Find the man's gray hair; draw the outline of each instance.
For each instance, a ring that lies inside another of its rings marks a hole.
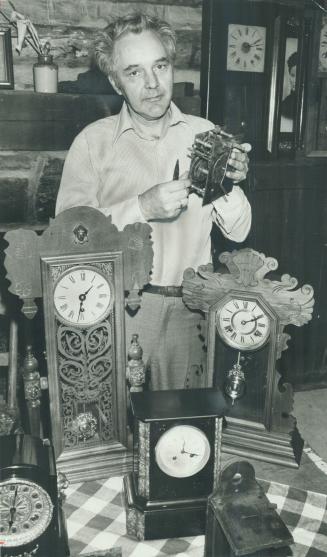
[[[125,33],[133,33],[138,34],[146,30],[150,30],[156,33],[161,40],[167,52],[167,56],[172,63],[175,59],[176,47],[176,39],[174,31],[167,22],[156,17],[141,13],[133,13],[125,16],[119,17],[109,24],[101,36],[96,39],[94,43],[94,58],[97,65],[105,75],[115,77],[115,67],[113,54],[115,41]]]

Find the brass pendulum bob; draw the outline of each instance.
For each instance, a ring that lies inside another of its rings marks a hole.
[[[225,392],[232,400],[232,405],[234,405],[234,401],[242,397],[245,391],[245,377],[244,373],[240,364],[240,358],[241,352],[239,352],[238,355],[237,363],[234,364],[232,369],[227,372],[226,375],[225,387],[224,388]]]

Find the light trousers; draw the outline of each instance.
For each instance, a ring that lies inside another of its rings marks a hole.
[[[141,306],[134,316],[125,311],[126,327],[126,346],[127,352],[130,345],[132,334],[137,333],[139,337],[139,342],[143,350],[143,360],[145,364],[149,382],[149,389],[158,390],[206,387],[206,367],[205,363],[206,357],[203,346],[203,339],[201,335],[201,322],[203,318],[200,313],[189,310],[183,302],[181,297],[171,297],[145,292],[142,296]]]

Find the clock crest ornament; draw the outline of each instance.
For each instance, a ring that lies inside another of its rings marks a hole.
[[[213,272],[213,265],[201,266],[196,273],[192,268],[184,271],[183,298],[186,305],[192,309],[203,311],[207,316],[207,361],[208,385],[213,385],[222,390],[230,401],[230,408],[226,416],[227,426],[224,431],[222,448],[223,452],[296,467],[300,461],[303,442],[296,428],[296,419],[291,415],[293,404],[292,385],[285,383],[275,367],[287,345],[290,335],[284,331],[286,325],[302,326],[311,320],[314,304],[313,289],[309,284],[296,289],[298,280],[285,273],[278,280],[265,275],[278,269],[277,260],[249,248],[237,251],[221,253],[218,261],[226,267],[220,272]],[[238,376],[238,385],[232,385],[235,377],[229,372],[235,368],[236,361],[242,370],[242,376]]]

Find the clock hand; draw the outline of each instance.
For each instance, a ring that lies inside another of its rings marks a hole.
[[[80,306],[77,320],[78,322],[81,314],[82,313],[84,312],[83,301],[80,301]]]
[[[86,297],[89,292],[93,287],[93,285],[91,285],[83,294],[82,292],[79,296],[79,300],[82,302],[85,301]]]
[[[84,293],[85,297],[88,293],[93,287],[93,285],[92,285],[88,288],[89,289],[85,291]]]
[[[185,450],[185,440],[183,443],[183,446],[181,450],[181,454],[186,454],[190,455],[190,459],[191,458],[195,456],[200,456],[196,453],[193,453]]]
[[[9,527],[9,529],[8,531],[10,532],[14,522],[16,514],[16,501],[18,489],[18,485],[16,485],[13,501],[9,511],[10,513],[10,519],[8,523]]]
[[[261,318],[262,316],[263,318],[263,314],[260,314],[260,315],[253,318],[249,320],[242,320],[241,323],[243,325],[248,324],[246,323],[254,322]]]
[[[262,41],[260,44],[261,39],[258,39],[251,44],[248,43],[250,47],[257,46],[259,46],[263,44]],[[258,42],[259,44],[259,45],[257,44]]]
[[[187,451],[183,451],[191,457],[189,458],[193,458],[195,456],[200,456],[196,453],[192,453]]]

